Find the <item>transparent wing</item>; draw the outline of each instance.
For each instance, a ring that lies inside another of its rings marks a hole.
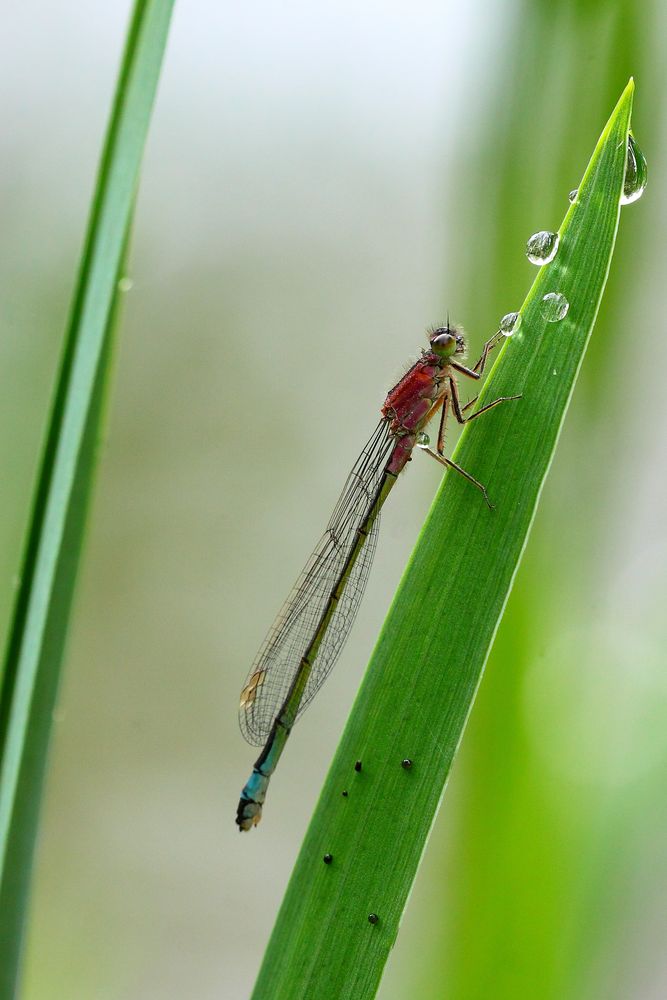
[[[370,511],[394,442],[386,422],[382,421],[371,436],[351,472],[325,531],[262,645],[242,690],[239,717],[241,730],[249,743],[260,745],[266,741],[276,717],[286,698],[302,659],[320,623],[331,594],[339,579],[357,537],[357,530]],[[314,660],[297,717],[301,714],[320,688],[333,666],[351,629],[367,580],[376,546],[379,523],[378,513],[351,571],[340,599],[333,612]]]

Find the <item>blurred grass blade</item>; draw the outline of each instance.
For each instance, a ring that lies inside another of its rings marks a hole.
[[[456,461],[485,484],[496,507],[491,513],[472,487],[459,476],[447,475],[434,503],[387,618],[300,853],[259,974],[254,998],[353,997],[357,1000],[374,996],[404,909],[524,546],[604,289],[617,233],[633,93],[632,80],[625,90],[600,139],[560,231],[560,248],[553,262],[541,269],[522,307],[522,325],[498,356],[479,402],[521,392],[522,400],[501,405],[465,430],[456,449]],[[565,319],[550,323],[541,315],[544,294],[559,291],[570,304]],[[333,855],[332,864],[322,864],[323,854]],[[362,760],[362,771],[355,773],[354,760]],[[413,762],[407,770],[400,765],[405,757]]]
[[[0,696],[0,998],[12,997],[15,993],[27,903],[31,867],[51,721],[82,540],[110,356],[118,280],[121,275],[139,169],[166,42],[173,0],[137,0],[130,26],[98,178],[34,502],[23,563],[21,581],[8,640]]]

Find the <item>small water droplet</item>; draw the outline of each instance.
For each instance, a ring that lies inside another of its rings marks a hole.
[[[357,760],[354,765],[354,769],[357,773],[362,771],[362,762],[361,760]]]
[[[552,373],[553,376],[556,376],[557,374],[557,370],[554,369]]]
[[[543,318],[550,322],[559,322],[565,317],[569,309],[569,303],[565,296],[561,293],[555,292],[545,294],[541,301],[540,310]]]
[[[371,912],[368,916],[368,920],[370,924],[374,925],[378,923],[379,918],[377,914]]]
[[[348,793],[349,794],[347,790],[343,790],[341,794],[342,794],[343,797],[348,797]]]
[[[552,261],[556,255],[559,244],[559,234],[548,231],[541,231],[532,235],[527,242],[526,247],[526,255],[529,261],[535,265],[542,266]]]
[[[576,201],[578,194],[578,188],[574,189],[569,192],[568,199],[570,203],[574,203]]]
[[[323,856],[323,862],[328,865],[330,865],[331,864],[333,860],[333,856],[329,853],[328,853]]]
[[[424,432],[420,432],[417,438],[416,443],[418,447],[423,448],[428,448],[430,445],[430,436]]]
[[[507,338],[519,330],[522,322],[522,318],[520,312],[510,312],[502,317],[499,324],[499,331]]]
[[[643,153],[630,132],[628,139],[627,158],[623,192],[620,204],[625,205],[633,203],[641,197],[646,187],[647,181],[647,163]]]
[[[125,276],[120,278],[117,285],[118,291],[124,293],[128,292],[132,289],[134,282],[129,276]]]
[[[409,758],[404,758],[401,763],[401,765],[404,769],[408,770],[412,767],[413,761]]]

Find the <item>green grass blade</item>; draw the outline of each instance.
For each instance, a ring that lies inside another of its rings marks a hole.
[[[304,996],[365,998],[374,996],[404,909],[527,537],[605,286],[617,232],[633,91],[630,81],[598,142],[579,189],[579,199],[568,211],[560,230],[560,250],[552,263],[541,269],[522,307],[522,328],[505,345],[483,389],[480,405],[498,396],[523,393],[523,399],[498,407],[464,431],[455,453],[456,461],[486,484],[496,509],[490,512],[472,487],[456,475],[448,475],[435,500],[387,618],[300,853],[261,968],[254,995],[259,1000]],[[547,323],[540,314],[543,294],[559,290],[569,301],[569,313],[560,323]],[[330,866],[321,862],[325,852],[334,856]],[[400,767],[406,756],[414,762],[409,770]],[[376,925],[368,922],[370,912],[379,915]],[[353,769],[357,758],[363,762],[360,774]]]
[[[0,998],[11,997],[15,991],[25,921],[31,866],[51,723],[85,523],[111,351],[118,280],[121,275],[139,169],[163,56],[173,1],[169,0],[137,0],[133,14],[93,200],[91,214],[29,527],[19,590],[6,649],[0,696]]]

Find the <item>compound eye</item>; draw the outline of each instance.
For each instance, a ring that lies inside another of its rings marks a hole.
[[[457,340],[456,336],[446,330],[437,330],[430,336],[430,346],[432,351],[444,361],[452,357],[457,352]]]

